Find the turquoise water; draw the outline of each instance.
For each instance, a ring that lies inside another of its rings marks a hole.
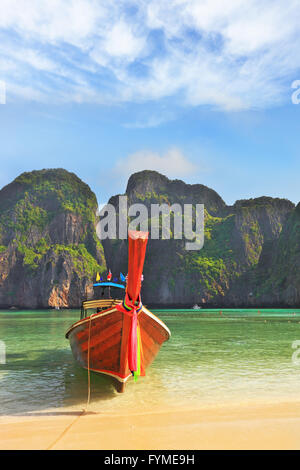
[[[147,371],[147,375],[136,382],[130,381],[124,394],[117,394],[108,378],[92,374],[91,381],[91,410],[107,412],[120,412],[127,410],[129,406],[136,411],[158,407],[218,405],[222,403],[241,402],[256,400],[269,401],[298,400],[300,387],[300,366],[292,362],[292,343],[300,338],[300,310],[196,310],[153,311],[165,322],[172,332],[172,337],[162,348],[154,363]],[[71,324],[79,319],[79,311],[72,310],[50,311],[0,311],[0,340],[6,345],[6,364],[0,364],[0,415],[36,413],[48,409],[67,407],[74,409],[83,409],[87,398],[87,372],[79,367],[73,358],[65,332]]]

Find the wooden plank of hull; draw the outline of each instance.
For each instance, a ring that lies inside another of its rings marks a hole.
[[[96,348],[107,343],[115,334],[119,334],[119,338],[120,340],[120,332],[122,329],[122,320],[118,320],[112,324],[108,327],[104,325],[102,330],[96,327],[91,329],[90,342],[90,349]],[[81,340],[81,348],[83,352],[87,351],[88,347],[88,338]]]
[[[128,365],[128,343],[131,321],[130,316],[112,308],[111,310],[95,315],[74,324],[67,333],[73,354],[75,358],[84,368],[88,368],[88,351],[89,329],[90,325],[90,370],[108,375],[114,378],[115,385],[118,391],[124,391],[124,385],[128,379],[132,375]],[[144,307],[139,314],[139,321],[141,334],[142,352],[142,369],[146,369],[153,361],[161,346],[170,336],[170,332],[164,323]]]

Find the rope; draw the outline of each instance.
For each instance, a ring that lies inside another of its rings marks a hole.
[[[62,438],[68,431],[79,419],[82,416],[86,413],[90,402],[90,348],[91,326],[91,318],[93,315],[92,313],[90,316],[89,326],[88,343],[87,370],[88,368],[88,391],[87,402],[85,407],[79,415],[71,422],[55,440],[46,450],[51,450]]]
[[[87,362],[88,370],[88,394],[86,406],[84,412],[85,410],[86,412],[90,402],[90,345],[91,327],[91,321],[92,313],[90,316],[89,327],[88,344],[88,358]]]
[[[49,446],[46,450],[51,450],[62,438],[73,425],[78,421],[80,417],[84,415],[85,411],[86,410],[82,410],[82,411],[79,416],[76,417],[64,430]]]

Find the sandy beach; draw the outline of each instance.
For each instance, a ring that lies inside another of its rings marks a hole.
[[[60,409],[36,412],[26,416],[0,417],[0,449],[7,449],[58,449],[105,449],[109,450],[134,449],[152,450],[167,449],[293,449],[300,449],[300,402],[286,403],[268,403],[270,404],[256,403],[240,404],[197,409],[175,409],[125,414],[108,414],[89,411]]]
[[[145,375],[136,382],[129,381],[124,394],[117,394],[109,380],[95,374],[91,375],[91,396],[87,411],[83,412],[88,397],[87,374],[74,360],[63,333],[79,312],[67,311],[45,314],[40,312],[14,313],[13,328],[11,316],[3,315],[1,324],[12,353],[7,363],[0,372],[0,449],[52,449],[156,450],[231,449],[300,449],[300,431],[299,368],[291,359],[293,351],[292,343],[300,334],[300,325],[283,321],[285,317],[265,314],[265,319],[256,321],[248,314],[241,318],[233,313],[231,319],[210,314],[209,318],[181,313],[166,316],[174,338],[164,346]]]

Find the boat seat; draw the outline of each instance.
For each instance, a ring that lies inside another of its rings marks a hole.
[[[94,300],[84,301],[82,304],[82,308],[85,310],[90,309],[94,309],[98,308],[105,309],[112,307],[122,302],[122,300],[116,299],[97,299],[99,300]]]

